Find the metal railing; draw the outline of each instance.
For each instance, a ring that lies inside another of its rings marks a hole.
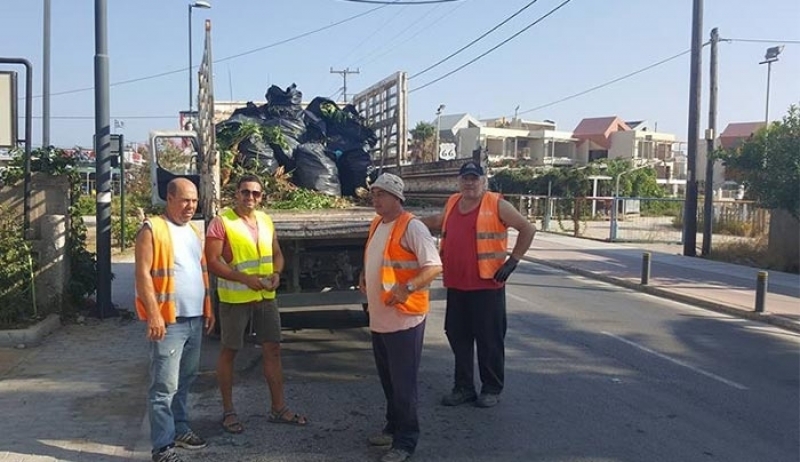
[[[596,197],[570,198],[510,194],[504,196],[540,230],[574,236],[618,242],[649,242],[682,243],[684,199],[680,198]],[[756,207],[751,201],[713,201],[713,234],[744,238],[751,238],[761,236],[768,232],[770,211]],[[698,219],[698,231],[702,231],[705,218],[700,209]]]

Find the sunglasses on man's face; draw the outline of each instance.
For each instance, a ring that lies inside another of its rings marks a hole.
[[[251,196],[256,199],[260,198],[264,192],[260,191],[254,191],[246,189],[243,189],[238,191],[242,196],[247,197]]]

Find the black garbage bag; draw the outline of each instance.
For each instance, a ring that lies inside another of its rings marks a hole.
[[[240,159],[237,160],[244,168],[255,170],[260,173],[267,173],[271,175],[275,173],[279,165],[274,152],[272,148],[264,141],[255,137],[251,137],[240,142],[239,147]]]
[[[327,137],[326,121],[316,114],[306,110],[304,113],[304,120],[306,131],[302,138],[302,142],[325,142]]]
[[[328,122],[327,127],[327,134],[330,138],[338,136],[345,140],[362,145],[366,143],[371,147],[377,143],[377,138],[373,130],[368,126],[365,118],[361,117],[353,105],[349,104],[342,108],[340,112],[336,115],[333,123]]]
[[[372,166],[372,161],[369,152],[362,148],[343,151],[335,150],[332,152],[336,159],[336,164],[338,169],[341,186],[341,191],[343,196],[354,196],[358,187],[367,187],[367,179]]]
[[[286,90],[282,90],[279,86],[273,85],[269,87],[265,96],[269,105],[274,106],[300,106],[302,102],[302,92],[298,90],[296,84],[292,83]]]
[[[264,105],[258,107],[255,103],[248,101],[245,107],[236,109],[226,121],[260,120],[264,119],[264,116],[266,108]]]
[[[296,165],[295,158],[294,160],[295,151],[300,144],[298,140],[292,137],[283,135],[281,139],[281,143],[270,143],[269,147],[273,150],[276,159],[279,165],[284,167],[287,172],[295,169]]]
[[[323,145],[319,143],[305,143],[298,146],[294,152],[294,159],[296,166],[292,178],[294,184],[302,188],[315,190],[325,194],[337,197],[341,195],[341,186],[338,175],[338,170],[335,161],[330,158],[326,153]]]

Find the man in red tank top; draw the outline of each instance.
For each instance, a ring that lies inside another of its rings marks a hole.
[[[430,229],[442,232],[441,249],[444,285],[447,289],[445,331],[455,358],[454,386],[451,393],[442,398],[442,405],[453,406],[473,402],[479,407],[491,407],[497,404],[504,385],[504,343],[506,325],[505,282],[530,246],[536,231],[533,225],[497,193],[487,191],[487,182],[482,168],[478,163],[470,161],[462,165],[459,174],[459,192],[450,197],[442,213],[421,219]],[[519,232],[511,255],[507,257],[507,230],[510,226]],[[481,387],[479,396],[474,383],[474,353],[476,345]]]

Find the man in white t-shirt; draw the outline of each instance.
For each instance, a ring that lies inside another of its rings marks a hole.
[[[135,250],[136,306],[138,316],[147,322],[147,336],[150,348],[150,385],[148,391],[148,412],[151,432],[152,458],[153,462],[178,462],[182,460],[173,448],[198,449],[206,447],[206,441],[190,428],[188,420],[188,392],[198,373],[203,331],[212,332],[215,322],[208,293],[208,279],[200,232],[190,223],[198,205],[198,194],[195,185],[187,179],[177,178],[168,183],[165,213],[146,220],[137,235]]]
[[[418,372],[423,342],[426,314],[429,308],[428,286],[442,271],[441,261],[433,239],[427,227],[403,208],[404,196],[404,184],[401,178],[388,173],[380,176],[371,186],[372,203],[378,215],[372,224],[365,252],[365,266],[360,278],[360,288],[367,296],[370,324],[375,362],[387,402],[386,424],[381,434],[369,438],[369,444],[377,446],[392,446],[382,458],[381,462],[403,462],[414,453],[420,433],[417,412]]]

